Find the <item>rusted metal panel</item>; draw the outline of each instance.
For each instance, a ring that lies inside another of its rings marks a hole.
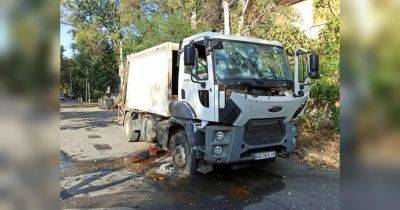
[[[172,76],[172,57],[173,50],[178,50],[179,45],[171,42],[167,42],[149,49],[133,54],[127,56],[129,63],[126,102],[126,106],[128,110],[137,110],[145,112],[148,112],[164,116],[170,116],[169,105],[175,97],[172,96],[171,88]]]

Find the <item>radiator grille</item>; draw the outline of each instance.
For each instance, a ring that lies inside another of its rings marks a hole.
[[[244,140],[247,144],[251,145],[255,145],[268,144],[277,143],[281,141],[285,134],[285,128],[283,122],[283,118],[275,118],[273,119],[264,119],[250,120],[245,126]]]

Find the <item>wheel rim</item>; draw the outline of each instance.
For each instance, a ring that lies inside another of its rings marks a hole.
[[[185,149],[182,145],[178,144],[175,148],[175,152],[174,157],[176,165],[181,168],[185,167],[186,163],[186,156]]]

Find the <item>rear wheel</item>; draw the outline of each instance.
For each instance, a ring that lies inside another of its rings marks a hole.
[[[139,131],[132,130],[131,118],[128,116],[125,117],[124,128],[124,133],[129,142],[134,142],[139,140],[140,134],[139,136]]]
[[[184,132],[183,130],[178,132],[172,137],[170,146],[172,152],[173,162],[174,166],[179,173],[186,175],[191,175],[195,174],[198,167],[198,161],[195,157],[191,150],[187,136],[185,130]]]

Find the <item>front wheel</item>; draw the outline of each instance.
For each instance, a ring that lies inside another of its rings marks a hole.
[[[170,147],[172,152],[173,162],[174,166],[178,172],[179,173],[186,175],[192,175],[196,173],[198,166],[198,161],[195,157],[192,151],[185,131],[179,131],[172,137]]]

